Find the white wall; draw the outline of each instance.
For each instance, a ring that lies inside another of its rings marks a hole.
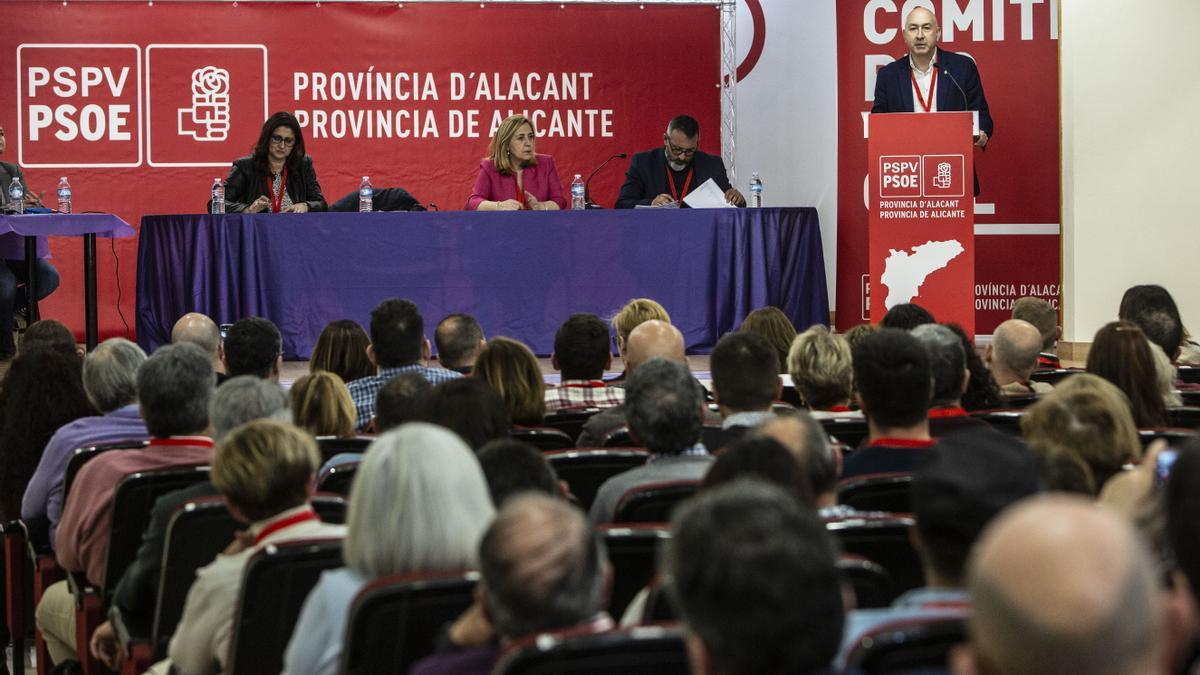
[[[1141,283],[1160,283],[1174,295],[1186,323],[1193,332],[1200,332],[1200,224],[1197,207],[1200,190],[1200,82],[1200,3],[1195,0],[1156,0],[1132,3],[1125,0],[1063,0],[1061,28],[1062,102],[1064,340],[1089,343],[1098,328],[1115,318],[1120,296],[1127,287]]]

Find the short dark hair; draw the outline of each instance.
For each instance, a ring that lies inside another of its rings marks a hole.
[[[717,671],[732,675],[806,673],[826,668],[836,655],[843,633],[843,608],[835,549],[817,514],[777,487],[746,479],[700,494],[677,511],[672,523],[673,538],[667,543],[666,569],[673,577],[673,590],[685,621],[703,643]]]
[[[577,313],[571,315],[557,330],[554,341],[554,352],[563,380],[600,379],[611,355],[610,348],[610,336],[608,327],[597,315],[588,313]]]
[[[137,386],[139,397],[139,408],[148,431],[154,438],[201,433],[209,425],[208,406],[215,387],[215,375],[210,358],[199,346],[189,343],[162,346],[143,363],[137,372]]]
[[[375,433],[381,434],[406,422],[413,421],[421,418],[425,403],[433,388],[433,384],[418,372],[404,372],[387,381],[377,394],[375,410]]]
[[[698,121],[694,118],[686,114],[684,115],[679,115],[671,119],[668,125],[667,130],[668,135],[672,130],[677,130],[684,134],[687,138],[692,139],[697,137],[700,131]]]
[[[457,378],[434,386],[427,398],[424,407],[423,420],[441,426],[457,433],[472,450],[477,450],[490,440],[508,436],[512,423],[503,402],[495,391],[486,382],[473,378]]]
[[[1138,312],[1153,310],[1161,310],[1166,312],[1173,318],[1182,323],[1181,316],[1176,303],[1170,293],[1163,286],[1155,284],[1134,285],[1126,290],[1121,299],[1118,312],[1118,318],[1122,320],[1131,321]]]
[[[700,386],[685,365],[658,356],[640,365],[629,377],[626,387],[626,417],[631,433],[640,444],[655,454],[676,454],[696,444],[701,436],[703,397]]]
[[[372,346],[377,365],[381,368],[398,367],[412,364],[421,360],[424,341],[424,327],[422,315],[414,303],[406,299],[393,298],[382,301],[371,313],[370,332]]]
[[[541,451],[529,444],[512,438],[500,438],[488,442],[478,450],[478,458],[484,473],[493,502],[499,509],[508,498],[519,493],[534,491],[554,496],[558,494],[558,476]]]
[[[924,308],[914,303],[904,303],[894,306],[888,310],[880,322],[880,326],[886,328],[895,328],[905,330],[910,330],[920,325],[937,322],[932,314]]]
[[[961,342],[956,334],[947,327],[937,324],[924,324],[915,328],[911,332],[925,348],[929,354],[934,385],[932,400],[933,405],[942,406],[957,403],[962,399],[964,376],[966,372],[966,358]]]
[[[741,479],[748,478],[774,484],[786,490],[809,508],[815,508],[816,502],[811,484],[796,457],[786,448],[773,438],[749,434],[739,439],[718,455],[702,482],[702,489],[709,489]]]
[[[764,337],[753,333],[735,332],[726,335],[718,341],[711,354],[710,361],[712,384],[716,398],[721,405],[735,411],[761,410],[770,406],[778,391],[779,383],[779,366],[777,352]]]
[[[479,345],[484,338],[482,328],[476,318],[471,315],[463,313],[454,313],[446,316],[440,321],[435,329],[434,338],[439,359],[449,367],[459,367],[471,365],[466,360]]]
[[[247,317],[239,320],[230,328],[224,342],[225,360],[230,376],[250,375],[262,378],[269,377],[282,350],[281,334],[274,323],[264,318],[256,317]]]
[[[856,389],[862,399],[864,412],[868,418],[883,427],[909,427],[926,418],[931,398],[931,368],[928,354],[919,341],[905,330],[890,328],[883,328],[864,338],[853,353],[853,366]]]

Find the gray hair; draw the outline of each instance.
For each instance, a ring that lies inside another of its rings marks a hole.
[[[468,568],[476,566],[478,543],[495,512],[484,476],[475,456],[458,435],[441,427],[424,423],[407,423],[377,438],[370,446],[352,484],[344,552],[345,564],[367,578],[424,571]]]
[[[966,369],[966,355],[959,337],[948,327],[938,324],[923,324],[909,331],[925,348],[929,355],[934,382],[933,405],[945,405],[959,401],[963,393],[963,386]]]
[[[139,346],[124,338],[112,338],[103,342],[85,358],[82,371],[82,381],[88,400],[102,413],[108,413],[137,401],[137,371],[147,359],[147,355]]]
[[[290,423],[292,419],[287,396],[281,386],[274,382],[250,375],[244,375],[230,378],[217,389],[210,402],[208,409],[210,421],[214,431],[214,438],[218,441],[235,428],[247,422],[258,419],[269,419]]]
[[[208,427],[208,406],[215,384],[215,375],[210,358],[198,346],[188,343],[162,346],[142,364],[137,373],[137,387],[140,411],[150,434],[156,437],[200,433]]]
[[[676,454],[694,445],[701,435],[703,398],[700,386],[686,366],[658,356],[642,364],[630,375],[626,388],[626,415],[630,431],[642,445],[653,453]]]

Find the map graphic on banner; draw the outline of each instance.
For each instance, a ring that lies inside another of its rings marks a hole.
[[[911,247],[912,255],[902,250],[890,249],[890,255],[885,261],[885,269],[881,277],[881,283],[889,290],[884,305],[888,310],[896,305],[911,302],[919,293],[921,287],[931,274],[946,267],[949,262],[964,252],[964,246],[957,239],[947,241],[928,241],[924,244]]]

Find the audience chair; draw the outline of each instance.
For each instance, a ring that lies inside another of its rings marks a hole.
[[[542,451],[548,451],[574,448],[575,443],[571,436],[565,432],[556,428],[544,427],[535,427],[533,428],[514,428],[509,432],[512,439],[527,443]]]
[[[132,440],[82,447],[76,449],[69,460],[64,476],[63,489],[63,504],[65,505],[75,478],[78,473],[86,463],[100,454],[112,450],[143,449],[150,443],[145,440]]]
[[[340,453],[364,453],[374,438],[362,436],[350,437],[324,436],[316,438],[322,464]]]
[[[348,506],[348,502],[342,495],[330,493],[331,494],[317,493],[310,500],[311,505],[320,520],[325,523],[334,524],[345,524]]]
[[[1193,384],[1200,383],[1200,367],[1190,366],[1177,366],[1177,375],[1180,380],[1186,383]]]
[[[638,447],[638,443],[634,441],[628,429],[623,427],[608,433],[602,441],[601,446],[606,448],[617,447]]]
[[[924,585],[923,569],[919,558],[909,538],[909,532],[915,522],[911,516],[901,516],[889,514],[861,514],[826,520],[826,528],[840,542],[843,552],[860,556],[877,563],[885,569],[892,581],[890,602],[901,593]]]
[[[615,620],[619,620],[629,604],[639,592],[653,582],[657,574],[659,553],[662,547],[670,538],[670,527],[665,524],[641,524],[619,525],[606,524],[597,526],[596,530],[605,543],[612,569],[612,577],[609,606],[609,613]]]
[[[1020,423],[1025,413],[1021,410],[987,410],[972,412],[970,416],[988,423],[996,430],[1008,435],[1020,437],[1021,433]]]
[[[547,414],[543,419],[542,426],[559,430],[567,434],[573,441],[577,441],[587,420],[593,415],[600,412],[600,408],[588,408],[584,409],[574,409],[562,410]]]
[[[345,644],[341,654],[340,674],[345,675],[370,675],[378,673],[406,674],[414,662],[433,653],[444,625],[453,622],[473,604],[478,572],[469,571],[453,573],[398,575],[378,579],[365,586],[356,596],[349,611]]]
[[[637,449],[601,449],[552,450],[544,455],[561,480],[566,481],[572,493],[586,512],[590,508],[601,485],[610,477],[645,464],[649,456],[646,451]]]
[[[321,492],[330,493],[347,497],[350,491],[355,474],[360,462],[348,462],[325,468],[321,472],[317,482],[317,490]]]
[[[945,670],[950,652],[955,646],[966,641],[966,610],[959,618],[917,619],[901,620],[878,628],[867,634],[857,638],[850,650],[847,662],[849,666],[869,675],[900,672],[922,669]]]
[[[673,623],[680,619],[680,613],[677,608],[672,593],[671,580],[659,578],[648,587],[645,603],[641,614],[640,623],[644,625],[652,625]]]
[[[3,619],[12,644],[12,675],[24,675],[26,641],[34,631],[33,563],[27,552],[29,544],[24,523],[18,519],[0,524],[0,534],[3,538],[4,563],[3,572],[5,611]]]
[[[1002,394],[1001,399],[1004,403],[1006,408],[1019,410],[1027,408],[1037,402],[1040,398],[1040,394],[1032,393],[1008,394]]]
[[[1079,373],[1086,372],[1084,369],[1065,368],[1063,369],[1056,369],[1035,371],[1030,377],[1031,381],[1048,383],[1055,386],[1066,378]]]
[[[580,630],[540,634],[517,640],[502,653],[493,672],[497,675],[604,675],[615,673],[626,675],[686,675],[690,672],[683,632],[680,627],[639,626],[630,629],[598,633]]]
[[[888,606],[893,595],[891,577],[882,566],[861,556],[850,554],[842,554],[837,561],[837,567],[844,580],[854,588],[857,609],[883,608]]]
[[[1186,389],[1175,392],[1181,397],[1183,405],[1190,407],[1200,406],[1200,390],[1196,389]]]
[[[613,523],[657,523],[668,522],[674,509],[677,505],[697,492],[700,484],[699,480],[681,480],[646,484],[627,490],[617,502]]]
[[[1171,428],[1161,428],[1139,429],[1138,434],[1143,448],[1147,448],[1153,442],[1160,439],[1165,440],[1170,446],[1178,448],[1182,446],[1187,440],[1196,435],[1195,430],[1182,428]]]
[[[315,539],[266,546],[251,557],[243,577],[243,585],[235,613],[226,672],[232,675],[258,675],[281,672],[283,664],[283,656],[304,601],[324,571],[342,566],[342,541],[338,539]]]
[[[818,420],[825,431],[833,440],[852,448],[858,447],[868,436],[867,420],[862,417],[830,417]]]
[[[881,473],[860,475],[840,481],[837,487],[837,497],[840,504],[848,505],[859,511],[870,512],[911,513],[910,493],[912,473]]]
[[[1169,426],[1190,429],[1195,429],[1200,426],[1200,407],[1183,406],[1179,407],[1167,408]]]

